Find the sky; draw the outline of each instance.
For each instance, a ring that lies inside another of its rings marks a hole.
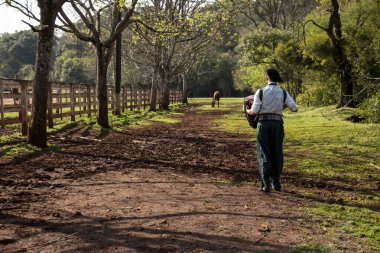
[[[24,20],[31,23],[35,24],[37,23],[31,21],[21,13],[14,9],[5,5],[6,4],[1,4],[0,7],[0,34],[5,33],[5,32],[12,33],[16,31],[27,30],[31,29],[31,28],[20,20]],[[2,2],[1,0],[0,3]]]

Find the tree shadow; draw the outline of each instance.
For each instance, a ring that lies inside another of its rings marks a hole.
[[[69,221],[60,221],[54,222],[41,219],[33,219],[14,215],[4,214],[0,213],[0,221],[4,224],[10,224],[31,227],[41,229],[42,233],[48,233],[50,232],[63,234],[63,238],[59,243],[60,248],[65,248],[59,252],[92,252],[95,250],[105,251],[119,248],[133,250],[136,252],[168,252],[179,251],[183,252],[198,251],[221,252],[256,252],[264,249],[268,252],[284,252],[289,250],[288,246],[277,245],[263,242],[261,238],[256,238],[248,239],[231,235],[221,235],[204,233],[191,231],[191,227],[179,230],[175,230],[163,227],[158,227],[144,226],[144,223],[170,218],[182,218],[187,216],[208,215],[228,215],[233,216],[235,215],[244,216],[248,215],[238,213],[210,212],[197,212],[179,213],[139,217],[131,217],[103,218],[65,213],[70,216]],[[35,251],[39,251],[48,245],[38,241],[28,248],[19,250]],[[65,236],[73,238],[75,242],[71,242],[63,243]],[[141,224],[131,224],[131,219],[145,221]],[[9,245],[18,241],[7,241],[6,243]],[[80,240],[80,245],[76,246],[77,240]],[[52,242],[49,246],[54,246]]]
[[[210,166],[202,164],[192,165],[194,164],[179,163],[171,161],[162,161],[154,159],[150,159],[142,157],[140,158],[135,158],[125,157],[118,155],[105,155],[86,153],[74,152],[63,150],[61,150],[56,152],[58,153],[70,156],[87,157],[96,159],[115,160],[122,161],[124,166],[133,166],[139,165],[140,167],[145,166],[149,169],[150,168],[155,168],[166,169],[172,171],[180,171],[187,174],[190,173],[211,174],[215,174],[227,176],[235,176],[239,174],[245,180],[256,179],[257,177],[256,172],[253,176],[251,169],[245,169],[229,167],[224,168],[216,166]]]

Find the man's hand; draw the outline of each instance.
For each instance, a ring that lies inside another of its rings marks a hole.
[[[246,108],[246,113],[253,116],[257,114],[255,112],[254,114],[251,110],[247,109]]]

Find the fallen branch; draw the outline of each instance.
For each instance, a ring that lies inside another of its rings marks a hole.
[[[374,167],[380,170],[380,167],[372,163],[369,163],[369,165]]]

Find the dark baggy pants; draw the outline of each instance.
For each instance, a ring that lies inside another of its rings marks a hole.
[[[281,189],[280,180],[280,176],[282,171],[283,165],[283,146],[284,130],[282,121],[268,120],[258,122],[257,131],[257,158],[259,165],[259,169],[263,184],[263,187],[268,190],[270,189],[270,182],[272,178],[273,188],[277,190]]]

